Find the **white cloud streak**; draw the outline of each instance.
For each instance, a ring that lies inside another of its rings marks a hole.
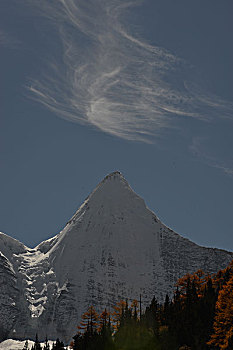
[[[223,101],[202,91],[195,81],[195,73],[185,62],[163,49],[148,44],[131,33],[125,19],[131,7],[138,5],[142,1],[112,0],[40,0],[40,6],[45,14],[56,26],[63,45],[63,62],[59,64],[57,59],[52,62],[45,76],[31,82],[29,88],[35,98],[55,113],[68,120],[93,126],[104,132],[129,140],[152,142],[153,138],[164,128],[171,127],[173,119],[177,117],[198,119],[208,121],[216,117],[223,117],[230,118],[232,113],[232,106],[228,105]]]
[[[209,141],[208,137],[203,137],[197,136],[192,139],[192,142],[190,148],[191,152],[200,160],[204,163],[211,167],[218,169],[222,171],[227,175],[232,177],[233,175],[233,159],[228,159],[227,161],[223,159],[220,159],[220,157],[210,153],[210,150],[208,150],[208,141]],[[212,152],[213,153],[213,149]]]

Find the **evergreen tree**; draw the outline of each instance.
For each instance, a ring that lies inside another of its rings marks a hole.
[[[79,347],[80,339],[82,338],[82,334],[80,332],[78,333],[77,334],[73,336],[73,340],[70,344],[70,347],[75,350],[77,350]]]
[[[53,343],[52,350],[64,350],[64,343],[58,339],[57,339],[55,343]]]
[[[169,324],[170,316],[171,309],[170,306],[170,300],[168,294],[166,294],[163,310],[163,323],[164,325],[168,325]]]
[[[113,333],[113,328],[111,324],[111,322],[110,313],[106,311],[106,308],[105,311],[100,314],[100,322],[99,320],[100,326],[98,330],[98,346],[100,350],[110,350],[114,349],[114,344],[112,335]]]
[[[159,327],[159,305],[154,296],[153,298],[150,305],[146,309],[142,319],[142,323],[149,329],[153,331],[154,335],[158,335]]]
[[[26,340],[24,345],[23,350],[28,350],[29,348],[28,340]]]
[[[135,299],[134,299],[131,304],[131,308],[133,313],[133,318],[136,323],[138,320],[138,301]]]
[[[32,348],[32,350],[42,350],[42,348],[40,342],[38,340],[38,334],[36,334],[36,339],[34,344]]]
[[[50,350],[50,346],[48,342],[47,335],[45,341],[45,342],[43,350]]]

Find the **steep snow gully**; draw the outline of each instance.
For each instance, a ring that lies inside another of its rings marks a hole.
[[[201,247],[182,237],[164,225],[146,206],[143,200],[131,188],[120,172],[114,172],[106,177],[90,195],[58,235],[48,240],[43,242],[33,249],[28,248],[16,240],[0,232],[0,283],[1,287],[0,302],[0,340],[8,338],[22,339],[34,337],[37,331],[42,340],[47,334],[52,338],[60,337],[67,342],[75,332],[81,314],[92,304],[99,310],[106,307],[110,309],[112,304],[123,298],[136,298],[142,293],[144,307],[148,304],[154,295],[162,301],[166,293],[172,294],[176,280],[187,272],[191,273],[200,268],[211,273],[225,267],[233,258],[233,253],[217,249]]]

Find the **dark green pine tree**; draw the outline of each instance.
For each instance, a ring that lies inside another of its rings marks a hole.
[[[28,350],[29,348],[28,344],[29,346],[28,341],[29,340],[26,340],[24,345],[23,350]]]
[[[45,341],[45,342],[43,350],[50,350],[50,346],[48,342],[47,335]]]
[[[53,343],[53,345],[52,350],[64,350],[64,343],[58,339],[57,339],[55,343]]]
[[[181,335],[181,338],[183,338],[183,344],[181,344],[181,345],[185,344],[189,346],[193,343],[193,339],[194,321],[194,313],[193,302],[194,288],[192,283],[191,282],[190,278],[188,278],[186,287],[185,300],[183,307],[183,327]]]
[[[210,337],[213,332],[213,324],[215,312],[215,307],[217,299],[217,294],[213,286],[211,277],[209,278],[204,288],[203,296],[202,296],[197,304],[197,308],[198,318],[197,327],[198,347],[200,350],[205,349],[209,349],[209,348],[206,344]]]
[[[130,322],[132,318],[132,312],[131,308],[129,308],[128,302],[126,299],[126,304],[124,312],[124,323],[126,323],[126,324],[130,323]]]
[[[112,335],[113,333],[113,329],[111,323],[110,314],[108,320],[107,318],[107,314],[105,309],[105,313],[106,317],[105,318],[98,336],[98,349],[103,350],[114,350],[115,348],[113,339]]]
[[[159,327],[159,305],[155,297],[153,297],[153,298],[150,305],[146,309],[142,319],[142,322],[147,328],[152,330],[154,334],[154,335],[158,335]]]
[[[36,339],[34,344],[31,349],[32,350],[42,350],[42,348],[39,341],[38,340],[38,336],[36,333]]]
[[[169,325],[170,317],[170,309],[171,311],[170,304],[170,300],[168,294],[166,294],[164,305],[163,312],[163,321],[164,325]]]
[[[80,345],[79,347],[81,340],[82,342],[82,335],[81,333],[77,333],[77,334],[73,336],[73,350],[74,350],[80,349]]]

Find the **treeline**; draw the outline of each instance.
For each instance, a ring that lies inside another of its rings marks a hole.
[[[36,335],[36,339],[34,343],[30,349],[29,344],[27,339],[25,343],[25,344],[22,350],[65,350],[66,348],[64,345],[64,343],[58,339],[52,344],[52,347],[50,347],[47,337],[44,344],[44,346],[42,346],[38,339],[37,333]]]
[[[164,303],[160,305],[154,297],[149,305],[142,313],[139,306],[139,302],[135,299],[131,304],[127,301],[121,301],[115,305],[111,314],[106,310],[98,314],[92,305],[83,315],[77,333],[73,338],[71,345],[72,350],[188,350],[233,350],[233,262],[227,268],[211,276],[200,270],[192,275],[188,274],[178,281],[173,298],[166,297]]]

